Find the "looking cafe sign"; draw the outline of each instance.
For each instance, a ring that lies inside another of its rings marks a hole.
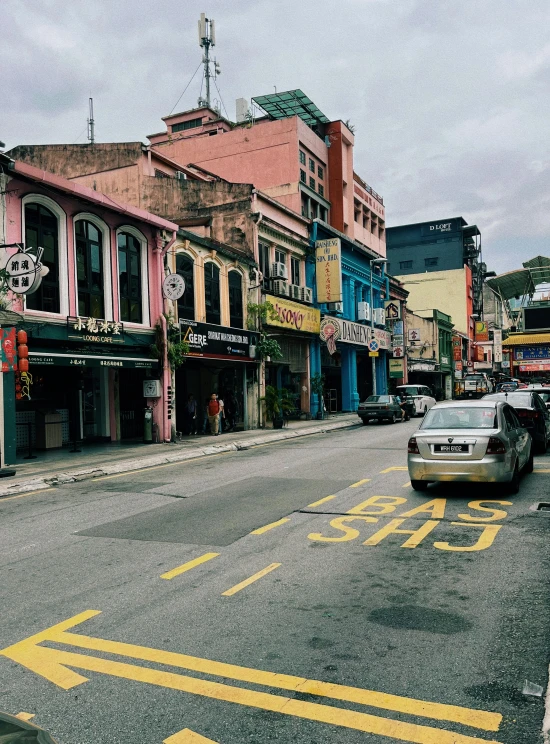
[[[319,334],[320,328],[320,310],[311,307],[269,295],[266,295],[266,301],[272,305],[277,315],[275,318],[268,318],[267,323],[268,325],[286,328],[290,330]]]

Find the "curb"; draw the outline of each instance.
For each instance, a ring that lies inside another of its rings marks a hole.
[[[53,486],[82,481],[98,477],[142,470],[159,465],[170,464],[192,460],[205,456],[234,451],[243,451],[258,445],[267,444],[317,434],[321,434],[340,429],[352,428],[361,425],[361,421],[342,421],[326,425],[322,427],[305,427],[301,429],[276,432],[260,435],[252,439],[237,440],[226,444],[208,446],[164,455],[154,455],[137,459],[128,459],[106,465],[100,468],[95,467],[59,473],[0,488],[0,499],[30,491],[37,491],[47,489]]]

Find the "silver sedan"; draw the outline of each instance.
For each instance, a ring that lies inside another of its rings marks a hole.
[[[522,426],[512,407],[505,402],[487,399],[468,401],[451,401],[439,403],[428,411],[419,429],[408,442],[408,469],[412,487],[419,491],[425,490],[430,482],[448,481],[469,482],[508,482],[510,493],[518,493],[521,472],[533,472],[532,440],[529,433]]]

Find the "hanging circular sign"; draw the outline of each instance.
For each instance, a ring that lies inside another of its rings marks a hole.
[[[320,326],[320,338],[326,342],[328,351],[332,356],[336,351],[336,342],[341,336],[341,327],[337,319],[330,317],[326,317],[322,319]]]
[[[41,280],[40,267],[35,255],[21,251],[18,252],[9,257],[5,266],[8,275],[7,282],[8,288],[13,292],[17,294],[25,294],[36,291]]]
[[[163,294],[165,298],[174,301],[180,299],[183,295],[185,291],[185,280],[178,274],[168,274],[163,281]]]

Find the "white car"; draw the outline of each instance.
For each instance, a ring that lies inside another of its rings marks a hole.
[[[396,387],[396,392],[413,398],[414,400],[416,411],[416,415],[424,416],[426,412],[436,404],[436,401],[432,394],[431,390],[427,386],[421,385],[409,384]]]

